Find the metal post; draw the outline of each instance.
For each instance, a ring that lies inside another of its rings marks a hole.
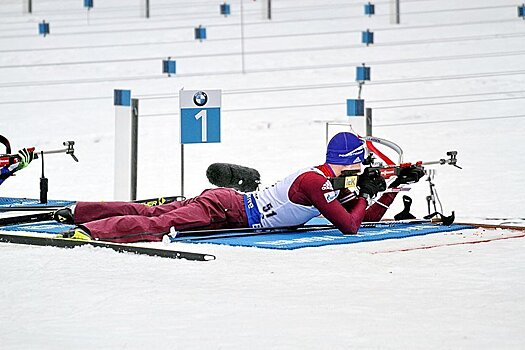
[[[262,7],[262,19],[266,19],[270,20],[272,19],[272,15],[271,0],[263,0],[261,1]]]
[[[184,144],[181,143],[181,196],[184,197]]]
[[[137,200],[137,170],[138,148],[138,127],[139,105],[139,99],[132,99],[131,102],[132,111],[131,116],[131,138],[132,142],[131,149],[131,169],[130,194],[131,200]]]
[[[48,179],[45,177],[44,172],[44,152],[42,151],[41,150],[40,155],[42,168],[42,172],[40,180],[40,203],[45,204],[48,202],[47,196],[48,192]]]
[[[242,58],[241,56],[242,62],[242,72],[244,75],[245,71],[245,63],[244,50],[245,52],[244,45],[244,13],[243,0],[241,0],[241,4],[240,2],[241,8],[241,52]]]
[[[366,132],[366,136],[372,136],[372,108],[366,108],[365,111],[366,120],[365,122]]]
[[[391,16],[391,23],[394,24],[400,24],[400,0],[390,0]]]
[[[32,13],[32,0],[22,0],[23,2],[23,8],[24,8],[23,12],[26,13]]]
[[[150,18],[150,0],[141,0],[141,16],[143,16],[146,18]]]

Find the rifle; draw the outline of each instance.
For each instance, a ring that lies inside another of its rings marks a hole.
[[[404,168],[419,167],[423,170],[425,166],[438,165],[451,165],[460,169],[463,169],[457,165],[457,151],[448,151],[446,154],[449,158],[444,158],[434,161],[428,161],[406,162],[398,164],[390,164],[376,163],[373,155],[371,152],[363,164],[367,166],[363,172],[367,176],[375,176],[380,175],[387,180],[395,176],[399,176]],[[354,190],[356,187],[360,171],[356,170],[343,170],[340,176],[329,179],[335,191],[336,190],[347,189]],[[413,183],[419,179],[409,179],[408,183]],[[426,169],[425,173],[429,173]]]

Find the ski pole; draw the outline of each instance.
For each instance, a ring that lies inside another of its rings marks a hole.
[[[162,241],[165,244],[188,241],[195,241],[220,238],[227,238],[264,235],[268,234],[295,233],[315,231],[319,231],[338,230],[333,224],[322,224],[318,225],[287,226],[260,228],[246,228],[224,229],[197,230],[191,231],[177,231],[173,226],[168,233],[164,234]],[[408,220],[398,220],[371,222],[362,222],[361,227],[371,228],[384,226],[388,227],[400,224],[411,224],[432,223],[432,221],[427,219],[410,219]]]

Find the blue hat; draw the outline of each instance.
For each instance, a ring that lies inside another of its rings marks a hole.
[[[364,143],[354,134],[347,132],[342,132],[335,135],[328,143],[326,155],[326,163],[341,165],[348,165],[362,163],[365,159],[365,152]]]

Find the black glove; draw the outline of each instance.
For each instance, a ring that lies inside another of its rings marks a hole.
[[[359,189],[359,196],[368,199],[374,197],[379,192],[386,191],[386,184],[385,180],[377,169],[365,168],[364,172],[360,175],[358,180],[357,185]]]
[[[391,187],[396,187],[402,184],[406,184],[415,183],[419,181],[421,177],[425,176],[425,172],[422,166],[418,165],[412,165],[408,167],[401,168],[399,174],[396,179],[391,185]]]

